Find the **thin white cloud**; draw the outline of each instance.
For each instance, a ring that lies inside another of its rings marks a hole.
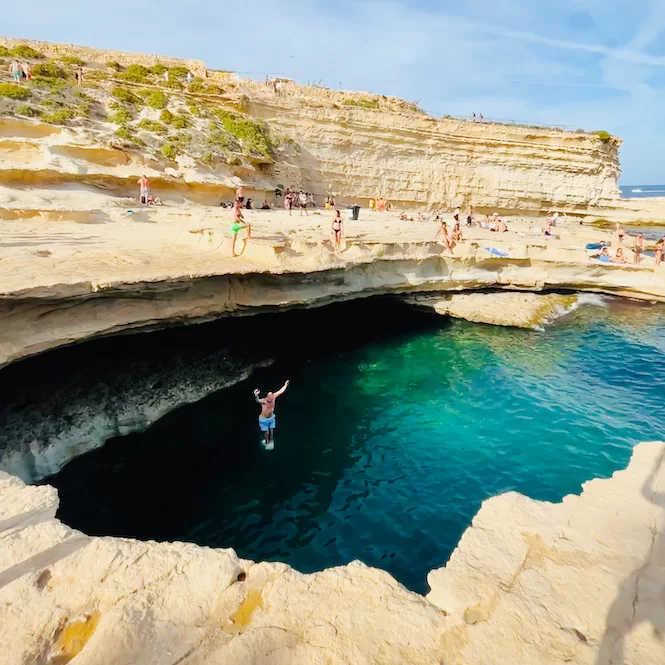
[[[520,31],[515,31],[503,28],[478,24],[471,24],[470,29],[474,31],[524,42],[548,46],[556,48],[594,53],[609,58],[637,64],[643,64],[661,67],[665,67],[665,57],[655,56],[628,48],[615,49],[599,44],[591,44],[545,37],[532,33]]]

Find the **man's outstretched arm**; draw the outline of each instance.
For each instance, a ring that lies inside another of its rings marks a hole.
[[[274,393],[275,397],[281,396],[286,390],[288,388],[289,384],[289,380],[287,380],[282,387],[278,391]]]
[[[263,404],[265,401],[265,399],[262,399],[259,397],[260,391],[259,389],[255,389],[253,393],[255,398],[255,401],[260,404]]]

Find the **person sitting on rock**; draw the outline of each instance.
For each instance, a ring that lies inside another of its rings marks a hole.
[[[451,240],[448,231],[447,225],[445,221],[442,221],[440,226],[435,237],[435,242],[440,237],[445,248],[449,250],[453,254],[453,247],[451,244]]]
[[[620,248],[617,248],[615,256],[613,260],[614,263],[624,264],[628,262],[627,261],[624,255],[623,248],[619,247]]]
[[[269,204],[265,198],[262,206],[261,209],[264,210],[269,210],[271,209]]]

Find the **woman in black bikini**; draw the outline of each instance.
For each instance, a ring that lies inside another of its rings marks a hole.
[[[343,221],[339,210],[335,210],[335,213],[332,224],[333,236],[333,247],[336,253],[340,253],[342,235],[343,231]]]

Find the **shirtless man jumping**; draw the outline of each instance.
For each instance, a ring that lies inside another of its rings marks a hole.
[[[289,385],[288,379],[279,390],[275,392],[268,392],[265,398],[259,398],[260,392],[258,388],[254,390],[255,401],[261,405],[261,413],[258,420],[260,429],[264,434],[263,446],[266,450],[270,450],[274,449],[274,432],[276,421],[274,411],[276,398],[280,396],[285,392]]]

